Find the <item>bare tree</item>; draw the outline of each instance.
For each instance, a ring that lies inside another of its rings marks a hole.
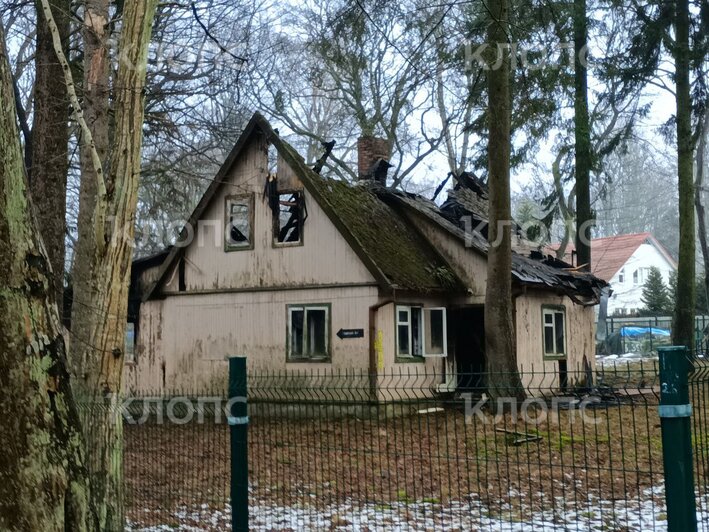
[[[307,4],[294,12],[296,23],[291,35],[278,35],[272,38],[280,50],[290,50],[290,58],[275,57],[270,64],[251,65],[255,102],[272,117],[283,123],[295,133],[310,139],[309,145],[319,150],[319,143],[334,138],[338,143],[329,163],[330,169],[346,180],[357,178],[351,159],[356,138],[361,135],[377,135],[388,139],[393,148],[393,187],[410,178],[413,171],[429,155],[437,151],[442,140],[441,128],[429,128],[430,120],[437,117],[433,91],[435,79],[430,38],[411,17],[403,16],[401,6],[391,3],[364,1],[353,3],[339,1],[326,4]],[[290,60],[296,65],[300,67],[289,68]],[[303,72],[302,79],[297,79],[297,72]],[[327,116],[318,109],[328,109]]]
[[[38,10],[35,61],[34,104],[31,137],[28,141],[31,158],[28,169],[31,192],[39,226],[53,270],[55,297],[60,315],[63,311],[67,175],[68,171],[69,115],[69,104],[66,86],[56,81],[63,78],[62,68],[57,60],[53,45],[52,35],[42,12]],[[70,0],[53,0],[51,7],[63,51],[68,54]]]
[[[92,451],[90,463],[91,499],[101,531],[123,529],[122,498],[122,418],[116,414],[121,390],[128,295],[138,183],[141,159],[142,126],[144,114],[143,99],[148,48],[157,0],[131,0],[122,5],[118,63],[114,86],[114,128],[109,137],[108,104],[110,63],[107,56],[108,6],[104,0],[91,0],[85,7],[85,78],[83,88],[85,110],[80,106],[74,82],[48,0],[41,0],[42,10],[52,34],[55,52],[61,65],[75,118],[81,130],[82,158],[82,201],[80,217],[79,249],[76,260],[81,282],[75,284],[72,314],[72,356],[77,377],[75,381],[82,394],[97,405],[85,420],[91,425],[84,431],[88,446]]]
[[[19,135],[16,125],[16,112],[10,67],[4,41],[4,31],[0,26],[0,161],[0,254],[0,308],[3,318],[0,328],[0,408],[11,416],[0,427],[0,443],[3,449],[2,469],[4,478],[0,485],[0,528],[7,530],[72,530],[83,531],[96,529],[89,503],[89,490],[78,412],[71,391],[65,353],[65,345],[55,301],[50,262],[32,214]]]

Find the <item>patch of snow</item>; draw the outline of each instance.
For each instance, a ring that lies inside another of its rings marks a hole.
[[[664,504],[664,487],[659,486],[643,491],[640,497],[632,500],[617,500],[599,499],[593,496],[578,500],[557,498],[553,501],[545,500],[541,493],[536,498],[544,507],[556,508],[538,513],[520,504],[501,504],[499,509],[493,511],[485,506],[474,494],[465,501],[452,501],[446,504],[434,502],[398,502],[383,504],[359,504],[352,501],[323,508],[302,505],[280,506],[257,500],[250,508],[250,529],[257,531],[300,531],[343,530],[359,532],[382,530],[408,532],[433,530],[493,530],[503,532],[525,532],[529,530],[543,530],[553,532],[564,532],[571,528],[575,530],[623,530],[628,532],[667,531],[666,510]],[[130,524],[125,530],[133,532],[160,532],[169,531],[196,532],[220,530],[230,530],[231,509],[228,505],[222,510],[211,510],[203,504],[199,509],[190,510],[183,508],[174,513],[175,521],[170,524],[146,527]],[[698,523],[709,524],[709,494],[698,499]]]

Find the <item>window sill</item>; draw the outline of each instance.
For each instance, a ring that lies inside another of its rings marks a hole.
[[[331,357],[327,357],[325,358],[287,358],[286,363],[331,363]]]
[[[303,247],[303,240],[296,242],[279,242],[273,241],[271,246],[275,249],[282,248]]]
[[[543,360],[548,361],[553,361],[564,360],[567,358],[567,354],[544,354],[543,356]]]
[[[252,250],[254,249],[254,245],[252,244],[247,245],[249,246],[231,246],[225,245],[224,248],[224,252],[228,253],[233,252]]]
[[[395,363],[425,363],[426,358],[422,356],[401,356],[397,355],[395,358]]]

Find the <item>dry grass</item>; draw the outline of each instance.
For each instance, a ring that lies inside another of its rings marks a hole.
[[[425,502],[445,504],[449,501],[465,501],[474,493],[486,507],[519,513],[548,510],[550,503],[584,509],[590,496],[610,500],[636,498],[646,489],[662,484],[662,447],[655,395],[635,395],[633,403],[601,405],[582,416],[578,410],[561,410],[545,419],[512,422],[509,413],[496,421],[466,418],[460,404],[424,414],[412,413],[410,405],[378,417],[336,417],[330,414],[298,419],[254,416],[249,431],[249,466],[253,501],[264,505],[322,507],[350,502],[386,505],[398,502]],[[206,424],[126,426],[126,473],[130,520],[146,524],[169,523],[167,516],[177,508],[204,505],[222,509],[229,500],[229,433],[227,425]],[[158,514],[146,513],[145,509],[158,510]]]

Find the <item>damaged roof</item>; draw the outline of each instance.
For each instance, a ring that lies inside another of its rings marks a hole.
[[[354,184],[322,177],[306,164],[301,155],[278,135],[262,115],[255,113],[189,219],[188,224],[196,224],[224,182],[231,168],[255,131],[264,135],[288,164],[382,287],[391,290],[407,290],[421,293],[436,292],[463,292],[467,288],[446,260],[407,217],[406,209],[414,209],[463,241],[475,251],[487,254],[488,241],[479,231],[466,231],[463,217],[469,216],[474,223],[487,220],[487,190],[484,184],[472,174],[462,174],[442,207],[423,197],[365,182]],[[581,304],[595,304],[600,298],[600,291],[608,284],[590,274],[573,270],[569,265],[537,252],[535,257],[512,252],[513,278],[520,283],[559,290]],[[176,246],[170,252],[161,267],[157,282],[146,295],[145,300],[161,286],[182,249]]]
[[[274,134],[271,140],[281,155],[301,180],[306,188],[348,241],[371,272],[380,282],[394,289],[402,289],[420,292],[445,291],[464,291],[464,284],[456,275],[451,267],[433,247],[394,207],[379,199],[372,187],[365,182],[354,184],[322,177],[310,168],[294,148]]]
[[[453,269],[425,238],[392,206],[380,200],[369,187],[324,178],[307,165],[301,155],[278,135],[260,113],[255,113],[189,219],[188,224],[195,225],[205,211],[253,133],[258,129],[274,146],[280,155],[289,165],[308,191],[334,224],[381,286],[390,290],[407,290],[421,293],[436,292],[463,292],[466,285],[457,277]],[[172,250],[161,267],[158,280],[144,298],[149,298],[164,282],[172,266],[179,256],[180,248],[176,246]]]
[[[587,272],[577,270],[570,265],[554,258],[545,256],[540,251],[533,251],[528,254],[512,251],[512,274],[514,279],[521,284],[558,289],[580,304],[595,304],[600,300],[601,290],[607,286],[606,282]],[[448,209],[440,208],[433,202],[417,195],[396,190],[382,189],[379,193],[383,200],[390,202],[396,202],[423,215],[464,242],[468,246],[477,251],[486,255],[489,245],[486,239],[476,230],[466,230],[464,216],[473,216],[473,221],[480,212],[472,213],[468,210],[466,204],[458,202],[459,193],[451,195],[444,205],[448,204]],[[467,197],[476,192],[469,189]],[[476,200],[473,204],[479,207],[480,202]],[[518,248],[524,249],[525,245]]]

